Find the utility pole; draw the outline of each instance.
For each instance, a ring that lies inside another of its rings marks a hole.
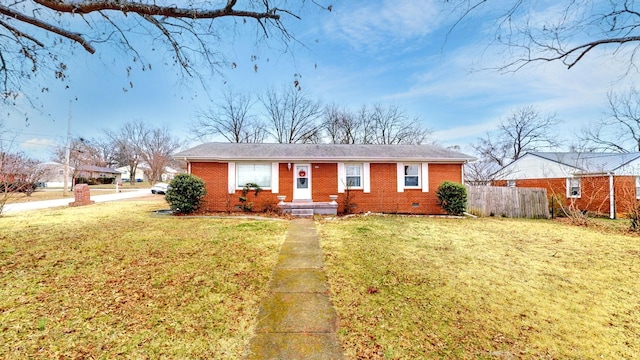
[[[66,144],[65,154],[64,179],[64,183],[63,196],[66,197],[69,190],[69,184],[70,162],[70,136],[71,114],[71,108],[72,102],[70,99],[68,119],[67,133]]]

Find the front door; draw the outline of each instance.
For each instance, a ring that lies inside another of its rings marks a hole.
[[[294,185],[293,200],[311,200],[311,164],[294,164]]]

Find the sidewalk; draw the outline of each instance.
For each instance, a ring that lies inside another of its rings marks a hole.
[[[71,192],[69,197],[61,199],[50,200],[20,203],[13,203],[5,205],[2,213],[4,214],[21,211],[67,206],[72,202],[76,200]],[[119,193],[115,193],[100,195],[91,196],[91,200],[98,202],[103,202],[126,199],[151,195],[150,189],[139,189],[141,190],[125,191]]]
[[[256,335],[250,342],[247,359],[344,359],[343,353],[337,338],[337,317],[329,295],[322,254],[314,222],[309,219],[296,219],[291,222],[274,271],[269,293],[262,303],[258,316]]]

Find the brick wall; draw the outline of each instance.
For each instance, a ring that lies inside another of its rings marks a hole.
[[[529,187],[546,188],[550,197],[553,193],[568,205],[573,202],[578,209],[585,210],[595,213],[606,214],[610,214],[609,185],[609,176],[587,176],[581,178],[581,198],[566,198],[566,178],[540,179],[526,179],[516,180],[516,187]],[[620,215],[626,213],[635,200],[635,176],[614,176],[615,202],[615,212]],[[506,181],[496,181],[494,185],[499,186],[506,186]]]
[[[435,192],[440,184],[446,180],[460,183],[462,179],[462,164],[429,164],[429,192],[424,192],[420,189],[407,189],[402,193],[397,193],[397,167],[395,163],[370,163],[371,193],[366,193],[362,190],[350,190],[352,212],[375,212],[398,213],[431,214],[445,214],[437,204],[437,200]],[[205,198],[205,208],[211,211],[225,211],[234,210],[234,206],[239,203],[240,190],[230,196],[227,192],[228,185],[227,180],[228,169],[227,163],[205,162],[201,163],[191,163],[191,172],[204,180],[207,185],[207,194]],[[344,205],[345,193],[338,194],[338,184],[337,163],[313,163],[311,172],[312,180],[312,197],[314,201],[323,202],[329,202],[329,195],[338,195],[339,212],[344,212]],[[267,190],[261,192],[257,198],[249,197],[248,201],[254,201],[256,211],[260,211],[266,207],[275,205],[277,201],[276,195],[286,195],[286,201],[291,201],[293,197],[293,170],[288,169],[287,163],[279,163],[279,194],[273,194]]]

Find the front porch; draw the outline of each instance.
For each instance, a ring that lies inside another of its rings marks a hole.
[[[311,217],[314,215],[337,215],[338,203],[334,200],[338,197],[331,197],[331,201],[327,202],[318,202],[311,200],[294,200],[291,202],[284,202],[284,197],[278,196],[279,201],[278,206],[285,214],[289,214],[300,217]]]

